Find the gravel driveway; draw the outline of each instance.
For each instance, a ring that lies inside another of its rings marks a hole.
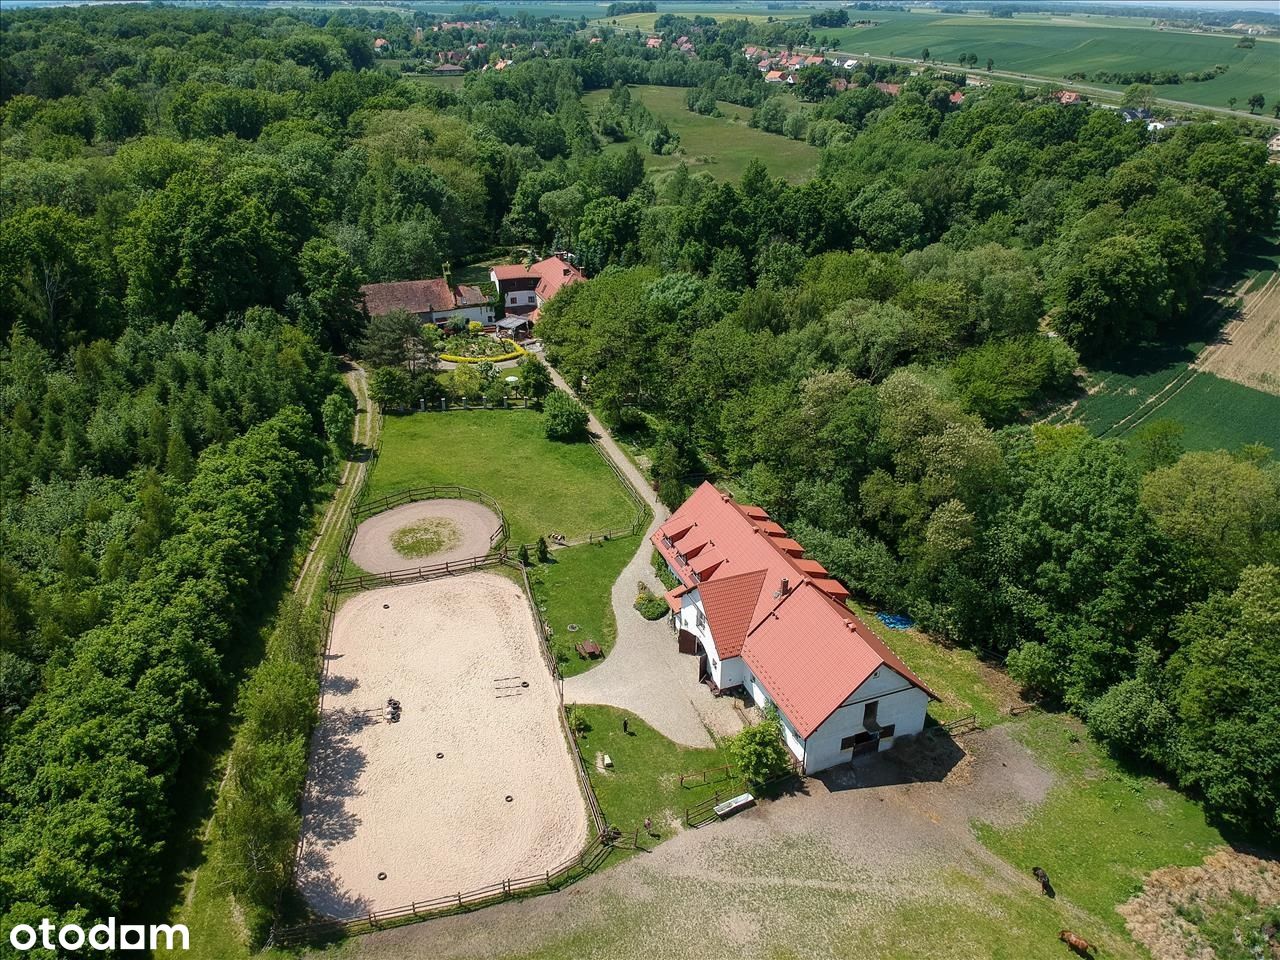
[[[612,586],[612,604],[617,626],[617,644],[601,664],[564,681],[564,697],[567,702],[610,705],[631,711],[669,739],[691,747],[713,747],[708,728],[718,736],[730,735],[742,729],[743,722],[730,697],[715,698],[697,679],[697,658],[678,653],[674,634],[665,620],[648,622],[633,608],[638,582],[644,580],[659,596],[666,591],[651,571],[650,561],[653,549],[648,538],[669,515],[646,480],[618,446],[607,429],[591,414],[588,428],[599,437],[602,448],[652,510],[653,519],[636,554]],[[555,385],[570,393],[568,385],[554,368],[549,368]]]

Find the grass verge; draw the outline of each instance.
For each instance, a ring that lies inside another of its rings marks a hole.
[[[653,845],[681,830],[685,808],[731,785],[733,781],[719,780],[686,788],[680,786],[679,775],[715,768],[731,762],[727,749],[722,743],[710,749],[681,746],[669,740],[633,714],[617,708],[594,705],[579,705],[574,708],[587,720],[589,728],[579,741],[590,779],[608,823],[627,833],[641,827],[641,846]],[[595,759],[606,754],[613,760],[613,768],[601,770]],[[645,817],[651,817],[653,837],[647,838],[642,826]],[[626,718],[629,730],[624,733],[621,726]]]
[[[575,644],[589,640],[598,643],[607,657],[616,642],[617,628],[611,601],[612,585],[640,546],[640,537],[634,536],[552,551],[550,562],[530,565],[529,578],[535,597],[552,629],[551,646],[563,676],[570,676],[583,672],[592,666],[592,661],[583,660],[575,650]],[[567,628],[575,623],[579,628],[571,633]]]

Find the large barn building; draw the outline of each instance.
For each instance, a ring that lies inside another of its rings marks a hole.
[[[742,505],[706,482],[653,535],[652,542],[680,583],[666,594],[680,651],[698,657],[699,677],[715,694],[741,687],[759,707],[777,706],[787,746],[807,774],[852,760],[857,755],[891,748],[896,739],[922,731],[929,699],[938,697],[844,604],[850,593],[820,564],[804,557],[804,549],[760,507]]]

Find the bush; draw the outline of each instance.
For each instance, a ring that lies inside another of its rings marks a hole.
[[[776,708],[770,706],[762,723],[745,729],[731,739],[730,750],[735,765],[750,784],[757,785],[767,783],[787,773],[792,768],[792,758],[783,741],[780,719]]]
[[[642,581],[639,585],[638,595],[634,603],[635,608],[646,620],[655,621],[667,615],[669,608],[664,598],[653,593]]]
[[[530,562],[530,556],[527,544],[521,544],[517,557],[518,561],[524,566],[529,566]]]
[[[574,735],[579,737],[584,735],[591,730],[591,726],[581,708],[574,706],[569,706],[566,710],[566,721],[570,730]]]
[[[679,585],[679,580],[671,571],[662,557],[655,548],[652,552],[652,558],[651,562],[653,570],[658,579],[668,590],[673,589]]]
[[[545,436],[550,440],[562,442],[573,442],[585,439],[587,435],[588,415],[584,407],[563,391],[555,390],[548,395],[544,403]]]

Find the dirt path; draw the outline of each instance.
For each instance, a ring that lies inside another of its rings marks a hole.
[[[341,521],[353,505],[367,467],[367,457],[360,457],[345,464],[336,493],[328,508],[297,577],[292,590],[305,607],[312,602],[327,576],[327,569],[317,558],[323,555],[322,545],[341,530]],[[377,445],[379,422],[368,395],[366,373],[360,366],[355,365],[343,376],[357,403],[357,415],[353,428],[353,442],[357,450],[372,451]]]
[[[646,479],[620,448],[608,430],[593,414],[589,414],[589,428],[598,438],[602,448],[650,508],[653,518],[636,553],[612,586],[611,600],[617,626],[617,642],[608,657],[594,668],[565,680],[564,696],[568,702],[617,706],[636,714],[669,739],[694,748],[714,745],[709,730],[718,735],[730,735],[741,729],[743,723],[730,698],[714,698],[697,680],[695,659],[678,653],[672,632],[665,620],[647,622],[633,607],[637,582],[644,580],[657,594],[665,591],[652,572],[650,561],[652,547],[648,538],[670,514]],[[554,383],[562,390],[573,393],[559,372],[548,365]]]

